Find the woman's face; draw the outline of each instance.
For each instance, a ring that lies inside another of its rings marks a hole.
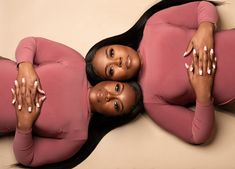
[[[119,45],[109,45],[111,46],[106,46],[97,50],[97,51],[92,61],[92,64],[94,68],[94,70],[97,74],[98,75],[104,79],[109,80],[116,80],[118,81],[127,80],[137,76],[139,70],[141,65],[140,58],[137,52],[131,48],[127,46]]]
[[[89,99],[92,111],[98,112],[105,115],[112,116],[117,116],[122,115],[126,113],[129,113],[131,109],[135,104],[136,100],[136,94],[134,90],[131,86],[126,83],[124,83],[113,81],[104,81],[99,83],[90,90]]]

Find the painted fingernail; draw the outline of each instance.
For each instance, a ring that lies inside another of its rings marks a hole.
[[[214,57],[214,61],[217,61],[217,57]]]
[[[31,112],[32,111],[32,107],[30,107],[32,106],[28,107],[28,112]]]
[[[11,88],[12,95],[13,94],[15,94],[15,92],[13,88]]]
[[[15,104],[16,100],[14,98],[12,101],[12,104]]]
[[[184,52],[183,56],[184,58],[187,54],[187,52]]]
[[[17,85],[18,87],[18,81],[16,80],[14,82],[16,87]]]
[[[43,102],[46,98],[46,96],[43,96],[42,99]]]
[[[25,81],[25,78],[22,78],[22,82],[24,85]]]
[[[20,105],[18,105],[18,110],[21,110],[22,106]]]
[[[34,87],[37,87],[38,83],[38,81],[35,81],[34,83]]]
[[[38,103],[36,103],[36,107],[39,108],[40,108],[40,104]]]
[[[193,55],[196,55],[196,49],[193,49]]]
[[[207,72],[210,76],[211,72],[211,69],[208,68]]]
[[[210,52],[211,57],[214,53],[214,50],[212,48],[210,51]]]
[[[46,93],[42,90],[43,89],[38,88],[39,92],[43,93],[44,94]]]
[[[207,49],[207,46],[204,46],[204,50],[206,53]]]
[[[186,62],[185,65],[186,69],[190,68],[189,67],[189,66]]]
[[[199,68],[199,75],[203,76],[202,75],[202,73],[203,73],[201,68],[200,70]]]
[[[190,72],[192,72],[194,68],[193,67],[191,64],[189,71],[190,69]]]
[[[212,64],[213,69],[217,68],[216,67],[215,63]]]

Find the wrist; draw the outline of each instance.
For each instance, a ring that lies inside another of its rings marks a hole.
[[[33,67],[33,64],[30,62],[29,62],[25,61],[27,62],[22,62],[17,65],[17,66],[19,69],[23,67]]]
[[[199,28],[201,28],[205,29],[210,32],[213,33],[215,30],[215,24],[211,22],[209,22],[203,21],[205,22],[201,22],[199,26]]]

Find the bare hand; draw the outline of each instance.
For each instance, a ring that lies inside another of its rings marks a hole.
[[[41,96],[41,98],[39,94],[37,94],[37,85],[34,85],[33,90],[32,88],[31,94],[27,96],[26,91],[26,86],[25,88],[26,83],[22,83],[22,87],[20,88],[18,83],[19,82],[15,81],[15,89],[12,89],[13,101],[12,103],[14,104],[17,116],[17,128],[18,128],[25,131],[31,129],[34,123],[37,119],[39,115],[40,111],[40,109],[42,106],[43,102],[46,98],[45,96]],[[28,98],[29,96],[31,100],[33,100],[31,107],[29,107],[27,102]]]
[[[199,65],[199,69],[202,69],[203,65],[202,64],[204,63],[200,62],[202,59],[203,61],[204,50],[206,50],[213,53],[212,54],[214,54],[213,52],[214,46],[214,24],[209,22],[203,22],[199,25],[198,29],[194,35],[192,39],[189,44],[189,45],[185,53],[184,52],[184,56],[185,56],[189,55],[193,50],[194,55],[197,55],[199,59]]]
[[[211,53],[206,50],[204,50],[202,60],[199,59],[196,54],[193,55],[193,59],[191,65],[185,64],[185,65],[188,70],[188,74],[190,81],[192,87],[193,87],[196,97],[196,98],[198,102],[206,104],[212,101],[212,95],[213,83],[216,71],[216,58]],[[199,63],[201,62],[202,64],[202,68],[199,67]]]
[[[41,89],[41,85],[38,77],[36,71],[35,71],[33,66],[32,63],[28,62],[23,62],[19,64],[18,75],[17,74],[17,79],[19,90],[24,91],[25,91],[26,98],[26,103],[28,107],[32,107],[33,105],[33,101],[35,98],[35,97],[36,93],[34,92],[35,86],[35,84],[37,88],[36,88],[39,93],[43,95],[45,95],[45,92]],[[19,105],[22,105],[22,102],[20,97],[18,101]],[[35,95],[33,96],[32,96],[33,92]],[[30,95],[31,96],[33,97],[31,99]]]

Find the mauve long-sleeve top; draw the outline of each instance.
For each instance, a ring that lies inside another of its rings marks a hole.
[[[15,131],[13,146],[16,159],[21,163],[28,166],[35,166],[62,161],[67,159],[76,153],[86,141],[88,133],[88,126],[90,115],[88,99],[89,84],[86,77],[85,68],[85,62],[83,57],[76,51],[62,44],[42,38],[29,37],[21,40],[16,50],[16,62],[8,60],[0,60],[0,79],[1,83],[0,92],[0,133],[5,133]],[[17,72],[17,62],[18,63],[26,61],[33,63],[40,80],[42,87],[45,92],[47,97],[42,106],[40,114],[32,129],[28,131],[22,131],[16,128],[16,114],[13,105],[11,104],[12,100],[11,88],[13,87]]]
[[[202,104],[196,101],[196,97],[190,84],[190,81],[185,67],[185,63],[191,64],[192,54],[184,58],[183,55],[199,24],[205,21],[216,24],[218,17],[216,7],[208,2],[202,1],[198,1],[177,6],[171,7],[156,13],[147,22],[144,31],[142,40],[139,47],[139,51],[143,62],[139,78],[139,82],[142,88],[144,97],[144,103],[146,110],[149,115],[158,125],[187,142],[197,144],[205,142],[211,135],[214,125],[215,118],[213,102],[206,104]],[[235,80],[232,72],[235,72],[235,59],[234,55],[235,51],[235,29],[215,33],[215,55],[217,58],[217,69],[216,76],[214,80],[213,96],[215,105],[227,103],[235,98]],[[195,110],[189,109],[187,105],[195,103]]]

